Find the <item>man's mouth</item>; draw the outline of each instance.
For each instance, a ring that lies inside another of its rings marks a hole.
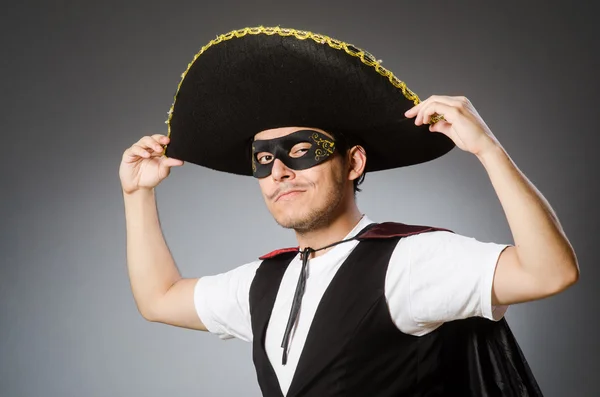
[[[280,201],[286,201],[291,199],[297,196],[303,192],[305,192],[302,190],[288,190],[290,191],[283,192],[278,195],[275,199],[275,202]]]

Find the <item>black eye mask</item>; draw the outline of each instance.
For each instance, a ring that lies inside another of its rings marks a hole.
[[[301,170],[310,168],[319,164],[325,161],[334,153],[335,143],[333,139],[315,130],[300,130],[286,136],[269,140],[257,140],[252,143],[252,160],[253,176],[257,178],[262,178],[271,174],[272,167],[275,159],[279,159],[288,167],[295,170]],[[309,143],[310,147],[306,152],[299,157],[292,157],[290,152],[294,146],[300,143]],[[267,159],[269,163],[263,164],[260,163],[257,155],[264,152],[270,155]]]

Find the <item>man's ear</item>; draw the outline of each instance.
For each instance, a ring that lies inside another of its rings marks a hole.
[[[361,145],[357,145],[348,150],[348,157],[349,175],[348,173],[349,180],[354,180],[359,178],[365,171],[367,158],[365,149]]]

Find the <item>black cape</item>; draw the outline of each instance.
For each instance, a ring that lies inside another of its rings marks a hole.
[[[444,396],[477,397],[539,397],[543,395],[526,359],[505,318],[495,321],[478,317],[445,322],[437,331],[443,340],[441,353],[442,366],[444,370]],[[409,235],[438,230],[452,232],[447,229],[426,226],[410,225],[393,222],[371,224],[352,239],[361,241],[365,240],[404,237]],[[297,252],[297,248],[287,248],[274,251],[259,258],[262,259],[272,259],[283,254]]]

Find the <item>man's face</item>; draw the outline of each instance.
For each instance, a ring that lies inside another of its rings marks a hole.
[[[256,152],[256,160],[262,164],[272,162],[271,174],[258,180],[266,205],[278,224],[285,228],[292,228],[299,232],[307,232],[329,223],[339,209],[339,205],[353,182],[348,180],[345,170],[343,158],[337,152],[327,160],[310,168],[299,170],[295,170],[288,167],[278,158],[273,159],[271,152]],[[283,137],[306,128],[296,127],[286,127],[262,131],[255,136],[255,140],[265,140]],[[289,156],[297,158],[303,156],[311,145],[310,143],[296,143],[289,152]],[[310,128],[330,137],[328,133],[317,128]]]

